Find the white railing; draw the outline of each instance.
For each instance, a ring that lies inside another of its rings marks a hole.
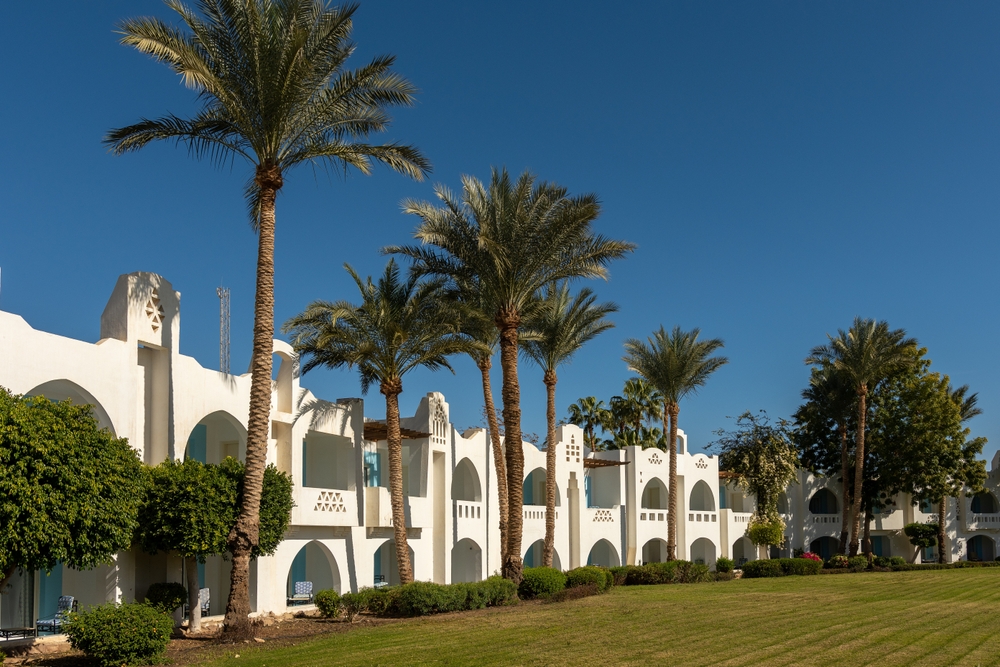
[[[971,514],[970,512],[968,522],[969,530],[1000,530],[1000,513],[978,514]]]
[[[714,512],[702,512],[700,513],[697,512],[693,513],[689,513],[689,522],[717,522],[717,514]]]
[[[753,517],[753,513],[733,512],[731,513],[734,523],[749,523]]]
[[[640,511],[639,518],[640,521],[666,521],[666,511],[656,510],[646,510],[644,511]]]
[[[813,515],[813,524],[830,524],[839,525],[841,522],[841,515]]]
[[[344,526],[357,525],[357,515],[356,494],[346,490],[330,489],[310,487],[295,487],[293,491],[293,498],[295,505],[292,514],[292,525],[333,526]]]
[[[454,500],[454,516],[461,520],[468,519],[482,519],[482,503],[478,502]]]
[[[545,520],[546,510],[544,506],[539,506],[529,505],[527,506],[523,506],[523,519],[532,521],[539,520]],[[559,518],[558,510],[555,511],[555,520]]]

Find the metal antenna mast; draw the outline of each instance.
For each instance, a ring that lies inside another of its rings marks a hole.
[[[230,373],[230,288],[220,287],[217,290],[217,294],[220,299],[220,371],[228,375]]]

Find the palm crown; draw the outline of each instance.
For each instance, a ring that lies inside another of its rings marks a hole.
[[[676,405],[682,398],[705,384],[710,375],[729,361],[723,356],[711,357],[712,352],[724,346],[721,339],[698,340],[700,329],[684,332],[677,326],[668,334],[662,326],[645,342],[635,339],[628,339],[625,343],[626,354],[623,358],[630,370],[639,374],[661,393],[665,402]]]
[[[821,365],[827,364],[847,379],[858,392],[865,391],[894,372],[912,364],[914,360],[915,339],[907,337],[903,329],[890,330],[887,322],[857,317],[848,331],[839,330],[837,336],[830,336],[829,344],[815,347],[807,358],[806,363]]]
[[[547,286],[527,325],[521,344],[521,352],[544,370],[554,372],[557,367],[569,361],[575,352],[599,334],[614,327],[613,323],[604,317],[618,310],[618,306],[612,302],[596,304],[596,295],[588,288],[582,288],[576,296],[572,296],[566,283]]]

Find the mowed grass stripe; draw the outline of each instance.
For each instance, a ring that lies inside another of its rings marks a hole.
[[[1000,572],[999,568],[783,578],[770,580],[747,580],[710,584],[618,588],[605,595],[557,604],[530,605],[404,621],[373,627],[361,628],[283,648],[244,648],[240,658],[226,658],[210,664],[222,666],[337,665],[725,665],[729,667],[804,665],[1000,665]]]

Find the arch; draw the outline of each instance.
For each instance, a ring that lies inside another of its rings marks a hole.
[[[967,560],[974,561],[993,561],[996,557],[996,545],[993,539],[985,535],[976,535],[968,539],[967,546]]]
[[[1000,503],[999,505],[997,499],[990,491],[984,491],[974,495],[971,504],[971,512],[977,514],[990,514],[1000,512]]]
[[[382,543],[373,555],[373,562],[374,574],[373,585],[383,584],[400,585],[399,570],[395,541],[390,538]],[[415,560],[413,548],[408,545],[411,568],[415,571]]]
[[[653,538],[646,542],[642,548],[642,564],[664,562],[667,560],[667,545],[666,541],[660,538]]]
[[[466,457],[461,460],[455,467],[453,472],[452,489],[452,499],[473,502],[482,502],[482,497],[480,479],[479,475],[471,461]]]
[[[211,413],[200,420],[191,431],[185,447],[184,458],[192,458],[203,463],[219,463],[228,456],[244,460],[245,456],[247,432],[242,424],[230,413],[219,410]]]
[[[593,545],[588,556],[587,565],[597,565],[605,567],[617,567],[621,565],[620,557],[617,550],[612,543],[605,539],[601,539]]]
[[[296,554],[290,566],[286,581],[286,590],[289,600],[295,593],[295,582],[311,582],[313,594],[321,590],[331,589],[341,593],[341,578],[336,559],[330,550],[321,542],[314,540],[304,545]]]
[[[522,505],[546,506],[546,472],[545,468],[539,467],[531,471],[525,478],[523,485],[523,496]],[[555,504],[557,508],[561,505],[561,495],[557,483],[554,488],[556,497]]]
[[[652,477],[646,484],[643,490],[641,500],[641,508],[663,510],[667,509],[668,501],[668,494],[666,485],[658,478]]]
[[[542,565],[543,561],[543,557],[544,540],[540,539],[529,546],[525,551],[523,558],[525,567],[537,567]],[[553,558],[552,567],[561,570],[561,562],[557,550],[553,549]]]
[[[456,543],[452,550],[452,583],[470,583],[482,580],[482,550],[474,540],[466,538]]]
[[[288,343],[280,340],[273,340],[272,351],[272,385],[275,396],[275,406],[278,412],[292,413],[293,409],[293,379],[299,376],[298,358],[293,349]]]
[[[53,401],[63,401],[68,400],[77,405],[91,405],[92,413],[100,428],[106,428],[115,436],[116,431],[108,413],[96,398],[89,392],[78,384],[66,379],[57,379],[40,384],[25,394],[25,396],[42,396]]]
[[[838,539],[828,536],[824,536],[810,542],[810,551],[815,554],[819,555],[824,561],[827,561],[839,552],[840,543]]]
[[[693,511],[715,511],[716,507],[715,498],[710,486],[706,482],[699,480],[692,489],[690,496],[690,502],[689,509]]]
[[[690,551],[692,561],[696,563],[704,564],[711,568],[714,567],[716,560],[716,547],[714,543],[707,538],[699,538],[692,543]]]
[[[839,508],[837,497],[829,489],[821,488],[814,493],[809,502],[809,511],[814,514],[838,514]]]
[[[746,563],[757,559],[758,550],[748,537],[744,536],[738,539],[734,542],[732,552],[734,561],[738,567]]]

